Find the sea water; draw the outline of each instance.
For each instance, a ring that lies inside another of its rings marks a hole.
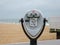
[[[0,23],[20,23],[19,20],[21,19],[0,19]]]
[[[20,22],[19,23],[20,19],[0,19],[0,25],[1,23],[6,24],[19,24]],[[46,25],[49,25],[47,22]]]

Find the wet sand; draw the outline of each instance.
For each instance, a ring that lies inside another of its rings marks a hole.
[[[28,42],[29,40],[24,33],[22,29],[21,24],[0,24],[0,44],[15,43],[24,42]],[[38,40],[38,41],[47,40],[55,40],[56,38],[56,34],[54,33],[50,33],[49,30],[49,26],[46,26],[42,35],[41,36]]]

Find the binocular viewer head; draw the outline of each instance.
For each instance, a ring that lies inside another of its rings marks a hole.
[[[40,16],[40,14],[34,10],[34,12],[32,11],[33,12],[29,12],[25,15],[29,18],[39,18]]]
[[[45,20],[40,12],[35,10],[31,10],[30,12],[29,10],[21,21],[22,26],[25,33],[30,39],[37,39],[42,33],[44,29],[45,25]],[[22,22],[23,19],[23,24]]]

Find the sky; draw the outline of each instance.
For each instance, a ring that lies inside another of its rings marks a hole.
[[[23,18],[27,11],[30,10],[36,9],[42,12],[44,17],[49,18],[47,17],[54,16],[60,16],[60,0],[0,0],[0,19],[19,19]]]

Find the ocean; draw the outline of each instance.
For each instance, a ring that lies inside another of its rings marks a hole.
[[[21,19],[0,19],[0,23],[19,23],[19,20]]]
[[[0,19],[0,25],[1,23],[4,24],[19,24],[20,23],[19,20],[21,19]],[[49,25],[49,23],[46,23],[46,25]]]

